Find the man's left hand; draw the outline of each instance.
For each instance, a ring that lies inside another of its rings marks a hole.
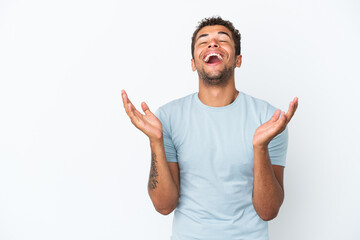
[[[270,120],[259,126],[255,132],[253,140],[253,144],[254,148],[258,148],[262,149],[267,148],[267,147],[269,143],[272,139],[283,131],[284,131],[287,125],[290,121],[294,114],[298,106],[298,98],[296,97],[289,103],[289,108],[286,114],[280,110],[276,110],[276,111]]]

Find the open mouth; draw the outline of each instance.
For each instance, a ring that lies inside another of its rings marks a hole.
[[[216,64],[222,62],[223,58],[219,53],[211,53],[207,55],[203,59],[205,63],[212,64]]]

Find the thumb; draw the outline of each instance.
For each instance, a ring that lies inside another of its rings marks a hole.
[[[144,102],[142,102],[141,105],[142,109],[146,115],[148,115],[152,113],[149,108],[147,104]]]
[[[281,114],[282,113],[280,109],[277,109],[270,120],[272,122],[274,122],[278,120]]]

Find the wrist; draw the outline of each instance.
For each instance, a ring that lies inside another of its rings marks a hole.
[[[163,136],[161,135],[160,139],[159,137],[155,138],[149,138],[150,144],[151,146],[162,145],[164,144],[163,140]]]
[[[253,149],[254,151],[258,151],[263,152],[268,151],[268,144],[253,144]]]

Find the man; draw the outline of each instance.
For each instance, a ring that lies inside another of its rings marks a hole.
[[[242,56],[240,52],[240,33],[234,28],[232,23],[219,17],[203,19],[192,36],[192,56],[191,63],[193,71],[197,71],[199,76],[199,92],[172,101],[162,106],[153,114],[145,102],[140,103],[145,115],[136,110],[128,98],[126,92],[122,89],[122,96],[125,109],[133,124],[149,137],[151,149],[151,165],[148,188],[149,195],[157,211],[165,215],[169,214],[175,209],[171,239],[185,240],[196,239],[220,239],[224,240],[241,239],[261,240],[268,239],[267,221],[276,217],[284,198],[283,175],[287,146],[287,125],[295,112],[298,104],[297,97],[292,101],[286,114],[264,101],[254,98],[235,89],[234,69],[241,66]]]

